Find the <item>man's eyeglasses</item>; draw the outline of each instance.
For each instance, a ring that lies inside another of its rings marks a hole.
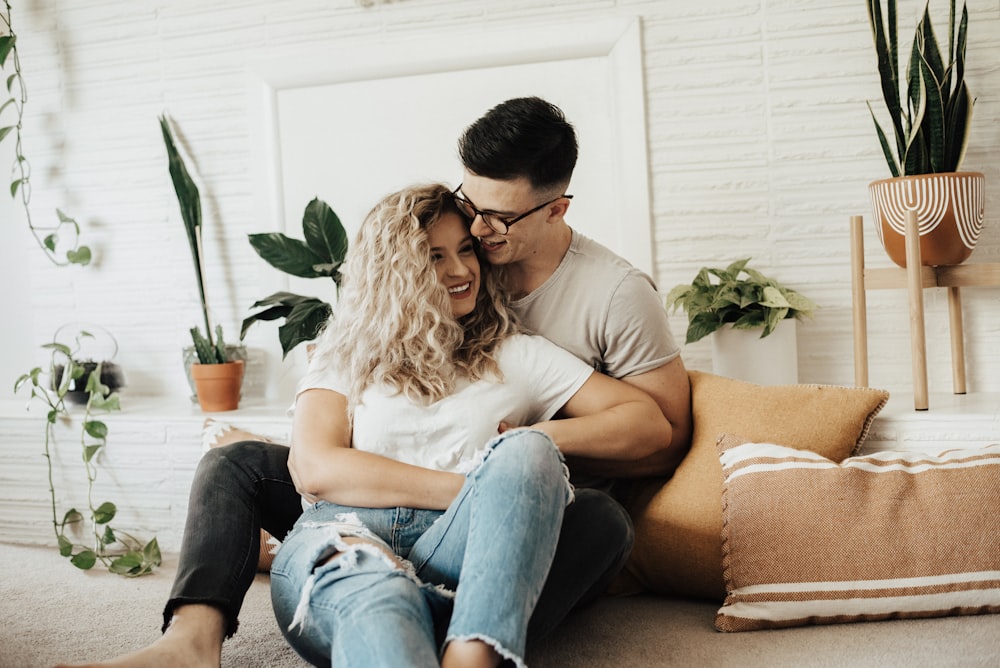
[[[459,209],[473,221],[478,214],[491,230],[501,235],[506,235],[512,225],[535,213],[562,198],[572,199],[573,195],[564,194],[545,202],[530,210],[514,217],[505,217],[492,212],[480,210],[470,201],[460,194],[462,183],[451,193]]]

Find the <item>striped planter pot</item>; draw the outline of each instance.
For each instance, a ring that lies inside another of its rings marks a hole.
[[[914,209],[917,213],[922,264],[926,266],[954,265],[961,264],[971,255],[982,229],[984,218],[985,179],[981,172],[954,172],[889,178],[872,182],[869,187],[876,227],[880,241],[892,261],[905,268],[905,214]]]

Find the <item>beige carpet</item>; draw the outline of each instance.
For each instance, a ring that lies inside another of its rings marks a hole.
[[[833,667],[1000,666],[1000,615],[842,625],[736,634],[717,633],[712,625],[717,605],[643,596],[603,600],[573,616],[543,645],[529,651],[528,661],[533,668],[666,666],[719,667]],[[52,548],[0,545],[0,562],[4,565],[0,591],[0,668],[36,668],[59,662],[108,658],[144,645],[159,636],[160,609],[170,588],[175,560],[170,554],[157,574],[137,579],[125,579],[103,571],[79,572]],[[306,666],[285,644],[271,615],[267,577],[260,576],[249,593],[238,634],[224,647],[223,666],[235,668],[288,668]]]

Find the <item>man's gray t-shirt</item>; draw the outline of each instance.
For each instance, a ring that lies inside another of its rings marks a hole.
[[[679,355],[680,350],[671,333],[664,304],[651,278],[602,245],[573,230],[570,247],[555,272],[538,288],[522,299],[514,301],[513,307],[529,330],[543,336],[572,353],[599,371],[616,378],[640,374],[659,368]]]

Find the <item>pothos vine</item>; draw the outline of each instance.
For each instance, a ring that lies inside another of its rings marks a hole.
[[[14,160],[11,172],[10,195],[20,201],[30,233],[51,262],[59,266],[90,264],[92,254],[89,247],[80,244],[80,227],[76,220],[57,209],[57,224],[49,227],[38,226],[33,221],[30,208],[32,186],[31,181],[31,166],[23,151],[23,139],[22,134],[25,105],[28,99],[17,46],[17,35],[13,30],[10,0],[4,0],[4,11],[0,11],[0,33],[0,70],[5,71],[9,60],[13,71],[5,79],[8,99],[0,104],[0,119],[13,117],[13,121],[0,120],[0,144],[10,135],[14,138]],[[62,258],[58,253],[60,245],[67,250]]]
[[[47,466],[53,528],[61,555],[69,558],[72,564],[86,571],[100,561],[110,572],[131,577],[148,574],[162,562],[156,537],[145,543],[124,531],[114,529],[111,524],[117,513],[117,506],[109,500],[95,505],[93,491],[98,472],[97,461],[107,442],[108,428],[106,423],[96,418],[98,414],[120,410],[119,395],[101,382],[101,363],[91,370],[74,358],[73,351],[65,344],[54,342],[42,346],[51,351],[48,370],[36,367],[17,379],[14,389],[15,393],[25,386],[31,387],[31,399],[39,399],[47,405],[44,450]],[[87,479],[87,517],[75,508],[68,509],[60,519],[57,507],[52,458],[55,445],[55,429],[60,422],[70,424],[73,420],[66,404],[68,393],[84,383],[87,396],[80,434],[81,453]],[[76,543],[67,532],[79,523],[88,523],[92,539],[92,545]],[[92,337],[90,333],[82,331],[77,338]]]

